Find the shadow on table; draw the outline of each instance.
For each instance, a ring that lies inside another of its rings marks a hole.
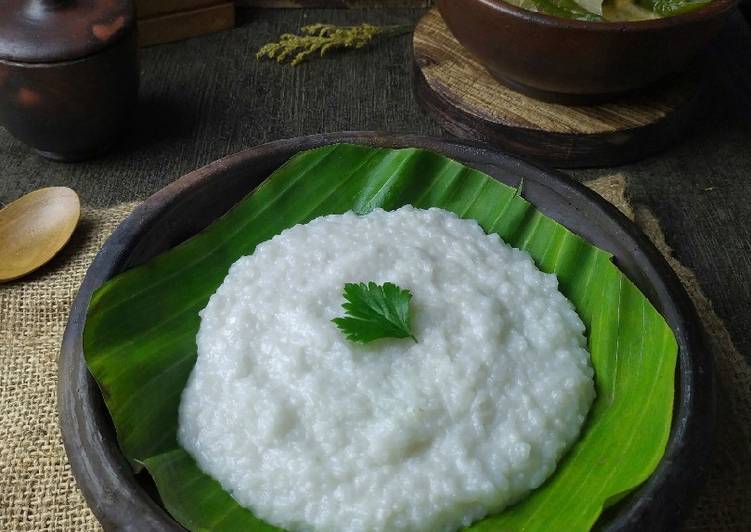
[[[153,96],[145,98],[142,96],[135,111],[135,116],[109,154],[105,155],[102,159],[119,158],[138,151],[146,149],[153,150],[155,146],[167,140],[179,138],[191,138],[198,125],[196,111],[191,106],[183,104],[177,98],[165,96]]]

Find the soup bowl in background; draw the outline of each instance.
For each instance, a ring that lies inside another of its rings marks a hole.
[[[457,40],[475,56],[491,74],[507,86],[541,100],[569,103],[584,103],[604,100],[647,85],[686,68],[701,50],[721,28],[726,19],[737,4],[737,0],[713,0],[710,4],[689,13],[652,20],[625,22],[580,21],[555,17],[526,10],[500,0],[437,0],[440,13]]]

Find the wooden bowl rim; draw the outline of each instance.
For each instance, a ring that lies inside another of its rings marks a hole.
[[[503,0],[471,0],[500,13],[521,19],[532,24],[560,29],[569,29],[590,32],[628,32],[655,31],[679,26],[719,16],[734,8],[741,0],[713,0],[707,5],[687,13],[651,20],[618,22],[598,21],[585,21],[569,19],[527,10],[509,3]]]
[[[531,195],[535,188],[553,196],[560,208],[552,217],[581,217],[586,210],[586,222],[625,248],[654,290],[653,296],[667,304],[661,311],[670,324],[679,343],[679,356],[676,371],[676,399],[670,437],[663,457],[652,475],[623,501],[605,513],[597,525],[606,530],[666,529],[680,521],[691,504],[703,479],[710,452],[714,421],[714,396],[711,358],[704,345],[700,324],[691,301],[682,285],[661,254],[634,223],[596,193],[564,174],[527,163],[476,142],[411,135],[395,135],[373,132],[343,132],[306,136],[266,143],[231,155],[187,174],[155,193],[135,209],[113,232],[88,269],[73,305],[64,334],[59,363],[57,392],[60,428],[72,471],[85,498],[104,528],[139,532],[183,529],[139,484],[130,465],[121,453],[99,389],[88,371],[83,357],[82,336],[89,301],[95,289],[124,268],[135,245],[179,202],[191,197],[210,182],[219,180],[233,168],[259,162],[276,156],[339,142],[355,143],[381,147],[416,147],[435,151],[468,163],[494,175],[524,176],[526,189]]]

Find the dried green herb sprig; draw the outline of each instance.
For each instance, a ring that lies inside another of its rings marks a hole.
[[[321,56],[334,49],[359,49],[369,44],[378,36],[389,36],[402,34],[411,31],[411,26],[375,26],[365,23],[355,26],[339,26],[317,23],[301,27],[303,35],[287,34],[282,34],[279,41],[266,44],[260,48],[256,56],[259,61],[265,58],[274,59],[280,64],[290,59],[291,65],[295,66],[317,54]]]

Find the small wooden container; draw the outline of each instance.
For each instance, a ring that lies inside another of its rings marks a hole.
[[[76,161],[96,156],[109,147],[130,115],[137,100],[139,73],[135,12],[132,0],[4,0],[0,20],[0,123],[14,136],[47,158],[64,161]]]

